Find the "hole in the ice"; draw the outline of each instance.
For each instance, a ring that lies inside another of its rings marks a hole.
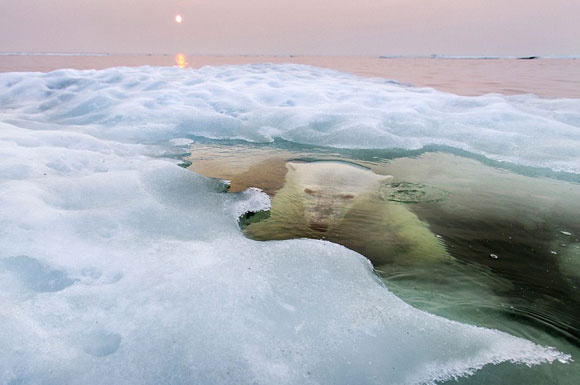
[[[10,272],[27,288],[33,291],[40,292],[55,292],[60,291],[74,284],[76,280],[68,277],[66,273],[60,270],[53,269],[39,261],[33,258],[26,256],[12,256],[4,259],[0,261],[0,268]]]
[[[192,162],[188,160],[185,160],[179,163],[178,164],[179,167],[186,168],[186,169],[192,165]]]
[[[259,222],[266,219],[270,218],[270,212],[268,209],[267,211],[249,212],[246,213],[242,215],[239,219],[239,224],[241,228],[242,229],[246,228],[250,224]]]

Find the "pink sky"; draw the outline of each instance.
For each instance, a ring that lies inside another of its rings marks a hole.
[[[310,54],[427,55],[433,53],[455,55],[554,55],[580,54],[580,0],[342,0],[327,1],[315,0],[13,0],[0,0],[0,51],[150,53],[235,54]],[[174,16],[179,13],[184,19],[181,25],[174,23]]]

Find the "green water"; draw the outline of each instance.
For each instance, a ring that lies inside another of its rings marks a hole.
[[[425,152],[411,156],[381,156],[381,152],[337,153],[324,149],[208,143],[192,147],[191,168],[207,175],[231,180],[238,190],[251,186],[261,187],[272,196],[272,212],[246,220],[244,231],[247,236],[259,240],[302,238],[326,239],[356,250],[371,260],[377,273],[389,289],[408,303],[423,310],[462,322],[498,329],[571,354],[574,361],[568,364],[554,363],[529,368],[508,363],[488,366],[474,375],[458,382],[468,384],[578,384],[580,378],[580,185],[572,181],[541,177],[522,169],[519,173],[458,155],[439,152]],[[297,165],[294,170],[283,166],[288,160]],[[358,177],[355,188],[347,181]]]

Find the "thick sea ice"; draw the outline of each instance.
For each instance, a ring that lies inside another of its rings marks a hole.
[[[463,324],[422,312],[402,302],[378,282],[368,261],[357,253],[329,242],[310,240],[258,242],[243,237],[236,219],[245,212],[269,209],[269,198],[257,188],[234,194],[224,194],[226,183],[186,171],[162,156],[171,151],[170,139],[191,136],[269,140],[277,136],[298,142],[358,147],[371,145],[413,147],[436,141],[450,142],[482,152],[482,144],[490,145],[490,156],[506,157],[508,152],[496,144],[531,145],[515,155],[517,161],[574,170],[577,140],[578,100],[543,101],[532,96],[510,99],[495,95],[478,98],[462,98],[429,90],[412,89],[296,65],[207,68],[197,71],[149,68],[0,75],[0,347],[0,384],[157,384],[304,383],[337,384],[364,383],[421,384],[468,375],[483,365],[505,361],[530,365],[570,359],[566,355],[501,332]],[[524,126],[543,138],[542,145],[528,138]],[[552,159],[554,147],[562,150]]]

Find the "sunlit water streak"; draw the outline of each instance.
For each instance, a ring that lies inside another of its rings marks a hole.
[[[177,66],[179,68],[186,68],[189,64],[185,55],[181,53],[180,53],[176,55],[175,56],[175,66]]]

